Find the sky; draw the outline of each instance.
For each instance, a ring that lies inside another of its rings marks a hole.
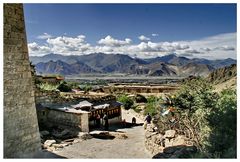
[[[178,55],[193,58],[221,59],[228,58],[236,59],[236,32],[237,28],[236,13],[236,4],[24,4],[25,19],[29,51],[31,56],[40,56],[51,53],[67,55],[80,55],[100,52],[107,53],[115,53],[126,54],[132,57],[146,58],[150,58],[174,53]]]

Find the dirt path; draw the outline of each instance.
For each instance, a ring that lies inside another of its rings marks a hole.
[[[136,127],[128,128],[121,128],[116,130],[116,131],[123,132],[129,137],[125,139],[113,138],[115,139],[102,139],[94,138],[79,142],[67,147],[63,148],[63,149],[58,151],[54,151],[55,154],[69,158],[123,158],[152,158],[152,155],[145,149],[144,142],[144,133],[143,126],[134,126]],[[125,120],[130,123],[133,116],[133,112],[131,111],[127,111],[123,110],[122,115],[123,119],[127,119]],[[137,123],[142,123],[143,121],[141,119],[137,118]]]

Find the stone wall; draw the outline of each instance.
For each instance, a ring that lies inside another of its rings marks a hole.
[[[65,126],[69,126],[75,128],[80,128],[80,131],[87,132],[89,131],[88,118],[88,113],[71,113],[55,110],[48,110],[47,115],[46,113],[47,123],[51,123],[49,124],[58,126],[60,125]]]
[[[4,4],[4,73],[4,158],[33,157],[40,149],[40,138],[35,105],[33,83],[30,68],[30,64],[29,60],[27,43],[25,29],[23,9],[23,4]]]

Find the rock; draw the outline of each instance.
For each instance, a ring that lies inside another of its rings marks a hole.
[[[167,130],[166,132],[165,130],[165,134],[164,137],[169,138],[174,138],[176,133],[176,131],[174,130]]]
[[[58,148],[63,148],[63,145],[61,144],[52,144],[53,147]]]
[[[42,136],[46,136],[50,134],[49,132],[45,130],[46,131],[40,131],[40,135]]]
[[[78,135],[78,131],[74,130],[65,129],[61,132],[56,132],[52,133],[53,136],[57,138],[64,139],[72,138],[77,136]]]
[[[182,145],[186,145],[185,138],[184,136],[179,136],[181,135],[177,136],[173,141],[173,144],[171,145],[175,146]]]
[[[79,132],[78,136],[79,138],[85,140],[93,138],[92,137],[89,133],[83,132]]]
[[[164,142],[164,147],[169,147],[173,146],[173,140],[165,139]]]
[[[158,134],[157,136],[154,136],[154,140],[153,138],[154,143],[159,145],[162,146],[163,144],[164,139],[162,134]]]
[[[43,148],[47,148],[51,146],[51,145],[56,143],[56,141],[54,140],[46,140],[44,143]]]

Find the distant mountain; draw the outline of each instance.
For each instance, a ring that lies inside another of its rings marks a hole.
[[[169,55],[164,56],[160,57],[158,57],[144,60],[149,63],[162,62],[175,65],[180,66],[185,65],[191,62],[190,59],[189,59],[185,57],[179,57],[175,54],[171,54]]]
[[[166,56],[147,59],[133,58],[127,55],[119,54],[114,54],[95,53],[87,55],[75,55],[65,56],[57,54],[51,54],[40,57],[33,56],[29,58],[36,67],[36,71],[39,73],[55,73],[53,74],[59,73],[65,75],[70,75],[84,73],[123,73],[140,75],[159,76],[181,76],[198,75],[203,76],[207,75],[212,71],[217,68],[231,65],[232,63],[236,63],[236,60],[231,59],[219,60],[196,59],[189,59],[184,57],[180,57],[175,54],[166,55]]]
[[[236,60],[229,58],[221,60],[210,60],[204,59],[194,58],[196,59],[192,59],[191,62],[199,64],[202,64],[209,65],[215,68],[215,69],[223,67],[233,65],[231,64],[236,64]]]
[[[36,64],[35,67],[37,69],[37,73],[48,74],[55,74],[70,75],[84,73],[94,73],[98,72],[96,71],[87,65],[83,64],[85,63],[77,62],[73,64],[69,64],[59,60],[55,61],[51,61],[47,62],[46,63],[42,62]]]
[[[189,63],[181,67],[180,68],[181,73],[186,75],[201,76],[205,76],[207,75],[215,69],[212,66],[203,64],[191,63]]]

